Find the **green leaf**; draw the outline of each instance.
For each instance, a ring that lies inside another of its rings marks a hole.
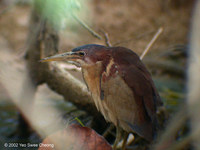
[[[43,18],[48,20],[48,22],[52,23],[55,28],[61,28],[62,26],[66,21],[67,18],[67,22],[70,22],[70,19],[72,19],[71,14],[81,10],[81,5],[80,0],[35,0],[35,6],[37,11],[41,14]]]
[[[83,123],[82,123],[80,119],[77,118],[79,117],[75,117],[75,120],[79,122],[79,124],[83,127],[85,127]]]

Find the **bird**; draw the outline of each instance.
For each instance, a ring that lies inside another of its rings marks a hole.
[[[116,141],[118,141],[120,129],[122,129],[128,133],[134,133],[145,139],[147,141],[151,142],[155,138],[157,130],[157,117],[156,112],[158,107],[162,105],[161,99],[155,86],[150,73],[145,66],[138,55],[130,49],[123,47],[109,47],[101,45],[93,44],[88,44],[72,49],[71,51],[60,54],[55,55],[41,59],[41,62],[58,61],[66,61],[71,63],[81,68],[83,77],[87,87],[90,92],[97,109],[101,112],[104,117],[106,121],[111,122],[116,126],[117,132],[117,136],[115,141],[114,148],[116,148]]]

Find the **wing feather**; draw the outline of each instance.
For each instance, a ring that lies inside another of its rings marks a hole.
[[[116,54],[114,50],[113,51],[114,61],[117,63],[118,67],[118,71],[120,76],[132,91],[134,96],[134,102],[137,106],[137,108],[138,108],[136,113],[138,116],[137,124],[128,120],[125,120],[128,122],[129,126],[136,126],[142,128],[139,134],[145,135],[149,132],[148,130],[152,129],[152,136],[154,135],[156,131],[157,117],[156,115],[157,105],[162,105],[162,103],[158,93],[156,89],[151,76],[145,66],[140,59],[137,54],[130,50],[122,47],[118,47],[118,51]],[[149,137],[146,138],[150,139]]]

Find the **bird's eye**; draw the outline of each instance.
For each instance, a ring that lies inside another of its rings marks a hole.
[[[85,56],[85,52],[79,52],[79,56]]]

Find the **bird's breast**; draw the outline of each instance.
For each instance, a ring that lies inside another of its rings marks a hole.
[[[106,106],[105,105],[103,101],[102,103],[101,96],[101,77],[102,69],[101,71],[102,65],[102,64],[103,63],[99,62],[94,65],[84,65],[86,66],[82,67],[83,77],[88,88],[91,93],[92,97],[97,108],[103,115],[106,118],[104,119],[108,119],[106,117],[107,111],[108,111]]]
[[[116,65],[112,59],[109,64],[108,64],[106,69],[102,74],[102,70],[101,70],[97,68],[101,68],[101,63],[97,64],[100,66],[86,66],[83,70],[83,75],[86,83],[91,93],[96,106],[98,110],[102,113],[104,117],[107,121],[112,122],[116,125],[119,125],[127,131],[132,130],[128,127],[126,122],[134,122],[136,113],[133,112],[137,110],[136,105],[134,100],[134,96],[132,91],[124,81],[118,73],[118,71]],[[101,96],[101,95],[103,91],[103,100]]]

